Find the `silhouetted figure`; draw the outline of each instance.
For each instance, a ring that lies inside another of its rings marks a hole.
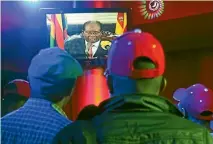
[[[24,105],[25,101],[26,102],[30,95],[30,87],[29,82],[26,81],[21,79],[15,79],[7,84],[4,88],[4,93],[2,97],[0,98],[2,99],[1,104],[2,109],[1,110],[1,116],[3,116],[13,111],[18,109],[19,108]]]
[[[208,144],[213,143],[213,141],[207,129],[186,119],[184,119],[182,114],[170,101],[158,95],[166,87],[166,81],[163,76],[165,69],[165,60],[163,48],[160,43],[155,37],[148,33],[144,33],[140,30],[136,30],[133,32],[129,32],[116,39],[113,42],[108,55],[107,71],[106,74],[109,88],[111,94],[111,98],[101,103],[98,107],[98,112],[94,118],[93,114],[92,117],[86,121],[77,121],[67,126],[59,133],[55,139],[56,143],[63,141],[63,143],[69,142],[78,144],[82,143],[93,144],[97,143],[120,144],[128,143],[137,144],[175,144],[201,144],[199,143]]]
[[[211,131],[213,131],[213,128],[211,128],[210,123],[213,119],[213,91],[205,86],[201,84],[195,84],[191,86],[185,89],[186,88],[180,88],[175,91],[173,95],[173,98],[179,102],[178,105],[177,104],[179,110],[184,114],[185,118],[186,118],[196,123],[204,126],[207,128]]]
[[[57,48],[50,48],[42,50],[32,59],[30,66],[28,70],[28,76],[31,89],[31,93],[30,97],[26,103],[20,109],[5,116],[1,120],[1,131],[2,133],[1,138],[3,144],[9,144],[13,143],[18,144],[51,144],[55,136],[60,130],[66,126],[71,123],[62,109],[69,101],[71,96],[72,91],[74,87],[77,77],[82,75],[83,71],[79,63],[65,51],[60,49],[56,47]]]

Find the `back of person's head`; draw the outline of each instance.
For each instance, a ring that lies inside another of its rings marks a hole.
[[[205,126],[210,127],[210,121],[212,121],[213,119],[213,91],[205,86],[201,84],[195,84],[187,88],[180,88],[175,91],[173,95],[173,97],[177,102],[178,100],[178,109],[184,114],[186,118],[194,122]]]
[[[30,95],[30,87],[29,82],[26,81],[21,79],[15,79],[7,84],[4,88],[3,93],[4,91],[2,98],[2,116],[6,115],[6,114],[15,110],[19,108],[26,102]]]
[[[165,87],[165,80],[163,76],[165,68],[165,58],[163,49],[160,42],[152,35],[137,29],[136,31],[128,32],[117,38],[113,42],[109,51],[108,56],[107,69],[106,73],[108,81],[109,88],[112,95],[128,94],[135,93],[143,93],[154,94],[158,95],[161,90]]]
[[[32,60],[28,72],[28,76],[31,88],[31,98],[36,98],[45,99],[54,103],[57,103],[70,96],[73,88],[74,88],[77,77],[81,76],[83,72],[81,67],[79,63],[71,56],[65,51],[57,47],[53,48],[49,48],[41,50]]]
[[[99,111],[98,107],[92,104],[90,105],[89,105],[83,108],[78,115],[77,120],[90,120],[94,117],[99,113]]]

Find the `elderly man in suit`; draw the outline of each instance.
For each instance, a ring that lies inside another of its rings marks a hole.
[[[101,45],[102,29],[102,24],[98,21],[87,21],[83,26],[82,34],[76,37],[68,39],[65,42],[65,50],[73,56],[78,59],[85,59],[102,58],[106,56],[108,52],[107,47]]]

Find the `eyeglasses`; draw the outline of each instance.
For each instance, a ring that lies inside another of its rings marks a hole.
[[[90,35],[95,34],[93,35],[97,35],[101,33],[100,31],[83,31],[86,33]]]

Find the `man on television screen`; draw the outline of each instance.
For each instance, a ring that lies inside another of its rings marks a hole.
[[[103,58],[107,56],[108,50],[109,45],[103,43],[103,41],[101,41],[102,35],[102,26],[101,22],[97,21],[88,21],[83,24],[83,28],[82,33],[79,37],[72,38],[65,41],[65,50],[77,59],[85,59]]]

